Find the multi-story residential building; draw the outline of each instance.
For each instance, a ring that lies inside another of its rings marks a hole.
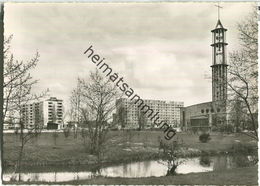
[[[131,129],[140,128],[140,124],[144,124],[143,128],[153,128],[155,127],[152,120],[146,116],[150,114],[146,114],[140,110],[139,104],[135,104],[135,102],[126,98],[121,98],[116,101],[116,112],[118,123],[120,123],[122,127],[122,128]],[[160,117],[159,121],[164,121],[168,124],[173,127],[179,127],[180,123],[180,109],[184,106],[184,102],[167,101],[157,100],[143,100],[144,104],[149,106],[154,112],[158,112],[158,116]]]
[[[44,127],[42,128],[47,128],[48,124],[56,124],[58,129],[63,128],[63,100],[60,100],[55,97],[51,97],[48,99],[40,102],[36,102],[29,104],[24,105],[22,106],[22,110],[24,126],[26,128],[32,128],[35,126]]]
[[[43,111],[45,124],[48,123],[54,123],[59,124],[59,128],[63,128],[62,124],[63,122],[63,101],[55,97],[51,97],[51,98],[44,101],[43,104]]]
[[[33,103],[22,105],[22,121],[24,124],[24,128],[33,128],[36,124],[39,128],[40,127],[44,126],[43,109],[43,102],[35,102]]]
[[[58,128],[63,128],[63,100],[60,100],[55,97],[51,97],[43,102],[43,106],[44,122],[47,126],[47,123],[54,123],[58,124]]]

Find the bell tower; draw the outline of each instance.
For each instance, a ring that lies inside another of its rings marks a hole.
[[[228,44],[226,42],[226,33],[227,29],[224,28],[219,18],[216,27],[211,31],[212,33],[212,45],[211,43],[212,49],[212,63],[213,63],[211,67],[212,69],[212,100],[213,102],[220,101],[225,101],[227,98],[227,65],[226,57],[227,50],[226,52],[226,47]]]

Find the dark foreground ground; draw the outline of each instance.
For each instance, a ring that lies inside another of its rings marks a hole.
[[[4,184],[22,184],[26,185],[31,184],[52,184],[59,185],[63,184],[74,185],[88,185],[93,184],[98,185],[102,185],[106,184],[107,185],[149,185],[170,185],[168,184],[174,185],[178,184],[185,185],[240,185],[258,185],[258,170],[256,166],[255,167],[241,168],[220,171],[201,173],[192,173],[184,175],[169,176],[163,177],[138,178],[104,178],[102,177],[94,179],[77,181],[63,182],[49,183],[51,182],[36,182],[38,183],[30,182],[10,182]]]

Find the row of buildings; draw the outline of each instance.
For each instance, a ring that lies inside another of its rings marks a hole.
[[[22,105],[22,121],[25,128],[30,129],[36,126],[46,129],[62,129],[65,127],[64,114],[64,109],[63,100],[59,99],[55,97],[51,97],[43,101],[35,102],[28,104]],[[148,120],[145,114],[140,113],[138,106],[129,100],[130,99],[123,98],[116,100],[116,112],[114,115],[113,122],[116,122],[118,128],[131,129],[138,129],[142,125],[142,129],[153,128],[153,124],[151,120]],[[157,100],[144,100],[144,103],[150,106],[150,108],[159,113],[158,116],[160,116],[160,120],[166,121],[170,126],[175,127],[179,127],[181,120],[181,110],[184,106],[184,102],[167,101]],[[10,121],[4,123],[4,129],[12,129],[19,128],[19,121]],[[119,116],[121,114],[123,120],[119,120]],[[125,112],[120,113],[123,110]]]
[[[21,121],[23,122],[24,128],[29,129],[33,128],[36,126],[46,129],[62,129],[65,127],[64,114],[64,109],[63,100],[59,99],[55,97],[51,97],[43,101],[35,102],[28,104],[24,104],[21,109],[22,117]],[[122,98],[117,100],[116,101],[116,112],[114,116],[113,122],[116,122],[118,128],[131,129],[137,129],[142,125],[142,129],[153,128],[153,124],[151,120],[148,120],[144,113],[140,113],[139,109],[137,105],[132,103],[129,99]],[[150,106],[150,108],[159,113],[158,116],[160,116],[160,120],[166,121],[167,123],[173,127],[179,127],[181,120],[181,110],[184,106],[184,102],[167,101],[157,100],[144,100],[144,103]],[[4,124],[4,129],[14,129],[20,127],[18,119],[17,121],[11,120],[13,121],[6,121]],[[120,111],[124,110],[124,113],[121,113],[123,120],[119,120]],[[68,122],[69,124],[72,123],[78,123],[76,122]]]

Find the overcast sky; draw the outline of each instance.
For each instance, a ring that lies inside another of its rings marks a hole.
[[[211,82],[205,76],[211,75],[211,31],[217,24],[217,9],[213,3],[87,3],[81,4],[77,3],[43,4],[31,3],[5,3],[5,37],[13,33],[12,50],[17,60],[29,60],[38,50],[40,54],[40,60],[37,67],[32,73],[34,78],[41,80],[35,88],[40,91],[49,88],[52,96],[62,99],[67,103],[71,92],[75,85],[77,77],[88,77],[90,70],[94,70],[95,66],[83,53],[91,44],[96,53],[105,58],[105,62],[109,64],[134,90],[138,94],[144,99],[153,99],[183,101],[185,106],[202,102],[211,101]],[[220,16],[223,26],[228,29],[227,33],[228,51],[239,49],[238,37],[236,27],[237,23],[250,13],[252,9],[252,3],[221,3],[222,8]]]

